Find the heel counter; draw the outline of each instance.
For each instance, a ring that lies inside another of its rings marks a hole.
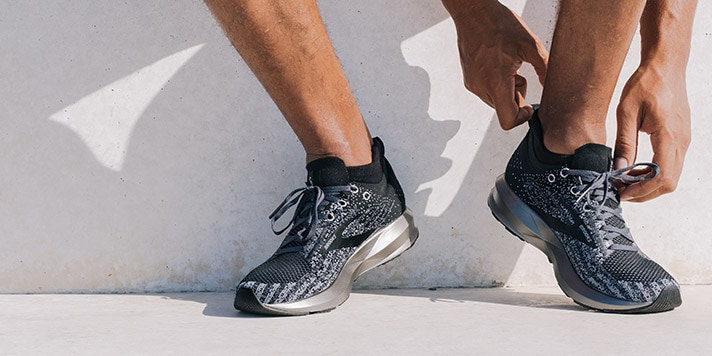
[[[406,205],[405,194],[398,180],[392,167],[387,159],[383,156],[384,171],[386,179],[388,185],[392,186],[401,204],[401,212],[406,211]]]
[[[373,143],[374,149],[379,152],[379,157],[387,185],[392,187],[401,204],[401,213],[405,211],[406,207],[406,203],[405,194],[399,181],[396,176],[392,166],[385,156],[385,148],[382,140],[378,137],[373,137]]]

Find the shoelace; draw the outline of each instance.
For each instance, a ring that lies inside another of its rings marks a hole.
[[[340,193],[351,192],[351,186],[329,186],[324,188],[314,185],[307,185],[306,187],[297,189],[289,193],[283,201],[269,216],[271,223],[273,232],[278,235],[291,228],[290,232],[283,242],[277,253],[284,253],[298,251],[303,249],[304,242],[313,238],[320,219],[320,212],[330,203],[337,202],[340,198]],[[293,205],[297,205],[291,220],[287,225],[279,230],[275,228],[275,224]],[[298,242],[293,245],[292,242]]]
[[[628,167],[616,170],[600,173],[593,171],[569,169],[565,168],[560,174],[578,176],[580,185],[572,188],[572,193],[578,196],[577,203],[585,199],[584,210],[595,212],[597,220],[603,222],[601,229],[605,232],[603,239],[608,241],[608,249],[617,250],[638,251],[638,247],[634,244],[628,245],[618,244],[613,242],[614,237],[621,236],[633,243],[629,228],[624,226],[623,229],[605,222],[610,218],[614,217],[622,222],[622,212],[618,201],[617,190],[614,185],[615,181],[626,185],[652,179],[660,173],[660,167],[653,163],[639,163]],[[648,167],[652,171],[643,175],[633,176],[625,173],[639,167]],[[615,208],[606,204],[608,199],[613,199]]]

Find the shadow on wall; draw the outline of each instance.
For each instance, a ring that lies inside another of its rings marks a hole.
[[[373,58],[354,58],[353,54],[340,56],[354,88],[367,88],[368,92],[356,92],[372,132],[384,137],[387,144],[392,143],[388,156],[393,163],[408,194],[408,204],[416,213],[421,236],[415,247],[402,257],[360,278],[356,286],[362,288],[444,286],[492,286],[505,284],[513,270],[521,252],[522,244],[506,232],[492,217],[486,205],[486,200],[495,178],[502,173],[510,155],[526,131],[524,127],[508,132],[502,132],[492,110],[463,88],[453,26],[438,1],[430,5],[403,1],[393,7],[415,12],[397,15],[384,11],[379,3],[361,7],[358,11],[379,26],[376,30],[360,32],[359,19],[348,15],[342,7],[322,8],[322,12],[340,19],[338,29],[330,27],[337,51],[345,52],[354,42],[353,33],[360,33],[357,47],[373,49],[380,56]],[[520,10],[523,18],[548,47],[555,19],[555,3],[529,1]],[[541,89],[534,71],[527,64],[522,71],[529,80],[529,101],[538,102]],[[431,18],[432,26],[419,26],[408,32],[408,22],[413,19]],[[367,61],[373,62],[374,73],[367,76],[358,67]],[[384,33],[397,35],[384,37]]]
[[[271,254],[280,241],[270,231],[266,216],[288,191],[302,184],[305,174],[299,144],[271,102],[200,2],[92,3],[61,1],[39,6],[24,2],[8,4],[0,28],[5,35],[1,43],[7,54],[0,68],[0,95],[5,99],[0,132],[0,239],[4,247],[0,253],[0,292],[221,290],[231,288],[244,274]],[[471,97],[474,111],[460,105],[452,117],[430,117],[435,107],[448,107],[447,99],[433,100],[437,93],[432,73],[407,63],[403,42],[447,20],[440,3],[399,0],[386,3],[371,1],[345,5],[322,3],[322,12],[371,131],[385,139],[388,155],[399,173],[423,234],[417,247],[401,259],[364,277],[360,286],[492,285],[504,281],[515,265],[521,246],[516,239],[493,237],[504,234],[489,215],[484,202],[495,176],[499,174],[523,132],[501,133],[490,111]],[[484,138],[464,160],[445,156],[451,142],[466,142],[469,134]],[[533,5],[525,7],[524,16],[537,33],[547,33],[551,16],[541,18]],[[454,197],[435,213],[426,213],[433,194],[449,194]],[[453,167],[463,174],[454,176],[456,195],[432,181],[452,176]],[[460,81],[446,84],[447,90],[464,92]]]

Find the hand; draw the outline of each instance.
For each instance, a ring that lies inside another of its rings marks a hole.
[[[617,111],[618,128],[615,147],[615,169],[623,168],[634,163],[637,154],[638,132],[649,133],[654,154],[652,161],[660,167],[662,173],[652,180],[632,184],[619,190],[621,199],[638,202],[647,201],[672,191],[676,188],[682,169],[685,155],[689,146],[691,133],[690,122],[690,110],[687,97],[684,67],[680,70],[668,70],[653,66],[646,67],[640,66],[625,85]]]
[[[540,41],[517,15],[497,1],[491,2],[480,1],[480,6],[462,6],[455,1],[442,1],[454,19],[458,35],[458,43],[465,87],[490,106],[495,108],[501,127],[507,131],[529,120],[533,113],[533,107],[524,103],[528,81],[518,72],[523,62],[531,63],[538,75],[539,81],[543,84],[547,69],[548,53]]]

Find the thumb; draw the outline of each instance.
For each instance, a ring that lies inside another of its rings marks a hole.
[[[635,162],[637,152],[638,132],[638,112],[637,107],[632,107],[621,101],[617,108],[617,131],[614,154],[614,169],[619,169],[624,168]]]

